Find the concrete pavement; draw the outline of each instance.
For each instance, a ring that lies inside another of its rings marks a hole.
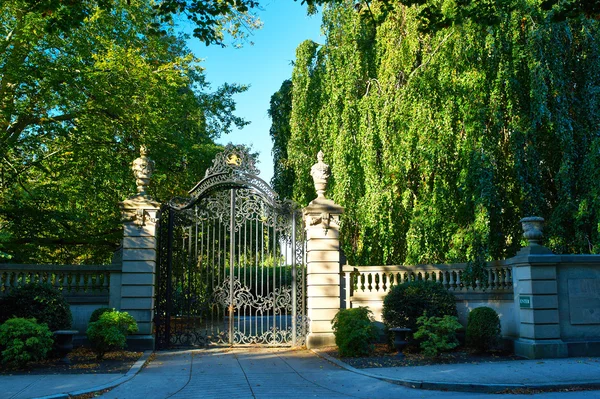
[[[216,348],[191,351],[157,352],[155,360],[142,369],[139,363],[126,375],[0,376],[0,398],[23,399],[44,397],[61,398],[116,386],[100,397],[107,399],[224,398],[304,398],[309,397],[332,398],[439,398],[471,398],[490,397],[488,392],[497,392],[509,388],[555,388],[574,385],[600,388],[600,358],[589,358],[499,362],[495,363],[368,369],[357,370],[340,363],[336,364],[310,351],[304,350],[257,348]],[[542,394],[544,398],[600,398],[600,390],[588,390],[577,392],[555,392]],[[447,390],[457,390],[470,392],[444,392]],[[514,399],[520,395],[505,395]]]

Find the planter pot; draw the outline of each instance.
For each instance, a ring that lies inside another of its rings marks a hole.
[[[71,364],[71,363],[67,356],[73,349],[73,336],[80,331],[74,330],[58,330],[53,332],[55,339],[54,346],[58,353],[61,358],[59,362],[65,364]]]
[[[543,231],[545,219],[541,217],[527,217],[520,220],[524,232],[523,235],[529,242],[529,245],[540,245],[543,237]]]
[[[393,332],[394,336],[394,345],[395,349],[399,352],[399,356],[403,356],[402,352],[408,343],[407,336],[412,330],[408,328],[396,327],[394,328],[390,328],[389,331]]]

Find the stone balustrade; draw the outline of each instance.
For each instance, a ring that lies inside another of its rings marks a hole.
[[[0,296],[5,295],[14,288],[31,283],[47,283],[62,291],[65,296],[109,295],[111,283],[111,276],[117,274],[120,276],[122,266],[120,264],[112,265],[26,265],[0,264]]]
[[[508,316],[503,318],[503,333],[514,336],[513,309],[513,282],[512,267],[503,261],[489,262],[484,270],[485,278],[470,285],[465,284],[463,277],[467,264],[463,263],[451,264],[436,264],[409,266],[401,265],[377,266],[355,266],[345,265],[342,269],[343,281],[342,286],[344,291],[342,295],[344,302],[343,306],[347,308],[366,306],[372,311],[376,321],[382,321],[382,311],[384,298],[394,285],[417,280],[433,281],[439,283],[455,295],[457,302],[457,310],[461,321],[464,325],[470,309],[480,306],[490,306],[499,312]]]
[[[422,280],[438,282],[447,289],[454,292],[472,292],[493,291],[512,292],[513,288],[512,279],[512,268],[501,262],[490,262],[484,270],[486,276],[482,281],[478,280],[471,285],[464,284],[462,276],[468,264],[463,263],[453,264],[440,264],[409,266],[400,265],[378,266],[353,266],[347,265],[343,267],[343,271],[345,279],[347,295],[352,296],[359,294],[379,294],[384,295],[395,285],[409,281]]]

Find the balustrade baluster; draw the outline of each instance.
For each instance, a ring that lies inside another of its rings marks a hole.
[[[382,287],[384,292],[387,292],[388,290],[388,286],[387,281],[388,283],[388,277],[387,273],[383,272],[382,273]]]
[[[462,271],[457,271],[456,276],[456,284],[457,290],[461,290],[465,287],[463,287],[461,281],[461,277]]]
[[[372,283],[373,278],[372,273],[368,273],[367,276],[368,286],[368,290],[371,291],[372,291],[373,286]]]
[[[380,283],[379,285],[380,279],[380,275],[381,275],[378,271],[376,274],[375,272],[374,278],[375,290],[378,292],[380,288]]]
[[[447,289],[451,288],[449,287],[446,273],[448,273],[445,271],[441,271],[441,277],[440,281],[443,287]]]
[[[109,272],[105,272],[103,273],[102,286],[102,291],[108,291],[109,289],[109,282],[110,276],[111,276]],[[350,274],[350,278],[352,279],[352,274]]]
[[[85,276],[84,274],[80,272],[77,285],[76,286],[76,291],[79,292],[79,291],[84,289],[84,284],[85,284],[84,280]]]

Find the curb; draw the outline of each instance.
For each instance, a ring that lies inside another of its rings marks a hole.
[[[116,387],[117,386],[132,379],[142,368],[150,356],[155,351],[144,351],[139,360],[135,362],[128,372],[121,377],[108,383],[86,389],[51,395],[32,398],[35,399],[68,399],[74,396],[82,395]]]
[[[600,388],[600,379],[586,382],[580,382],[576,381],[567,383],[543,383],[521,384],[508,384],[463,383],[439,382],[420,380],[411,380],[386,377],[361,370],[353,367],[344,362],[316,349],[309,349],[318,356],[348,371],[368,377],[395,384],[417,389],[444,391],[451,391],[481,393],[498,393],[510,390],[521,389],[544,390],[575,388]]]

